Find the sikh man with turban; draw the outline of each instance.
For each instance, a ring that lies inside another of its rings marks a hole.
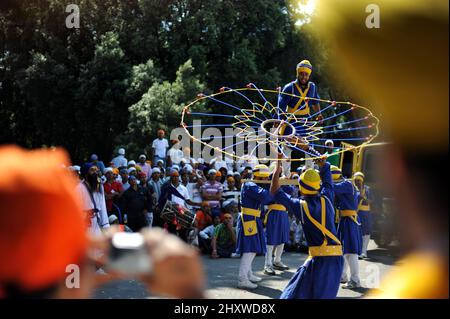
[[[306,118],[313,117],[313,120],[322,121],[323,118],[320,112],[320,107],[318,89],[314,82],[310,81],[310,77],[313,71],[313,67],[309,60],[303,60],[296,66],[296,80],[289,83],[284,86],[278,100],[278,106],[280,114],[280,119],[285,120],[291,123],[295,121],[291,114],[295,116],[295,118]],[[279,135],[286,135],[291,134],[291,126],[285,125],[280,128]],[[294,150],[292,156],[294,159],[300,156],[301,151]],[[312,161],[307,161],[305,163],[308,167],[312,167]],[[304,155],[308,158],[308,153]]]
[[[254,275],[252,271],[252,263],[256,254],[264,254],[266,251],[266,246],[264,228],[261,216],[262,206],[270,202],[271,197],[269,191],[258,185],[254,182],[247,182],[243,184],[241,191],[241,212],[238,217],[236,228],[237,238],[237,244],[236,253],[241,255],[241,260],[239,269],[238,288],[247,289],[254,289],[258,287],[256,283],[262,280],[260,277]],[[269,169],[266,165],[257,164],[252,171],[254,180],[268,180],[270,174]]]
[[[271,183],[270,192],[276,202],[283,205],[301,221],[307,243],[309,247],[309,257],[305,262],[296,272],[280,296],[281,299],[328,299],[335,298],[338,292],[344,262],[341,242],[338,238],[334,222],[334,208],[332,202],[334,195],[329,163],[323,158],[317,161],[320,168],[320,173],[313,169],[308,169],[302,173],[299,179],[300,192],[303,199],[294,198],[283,191],[280,186],[279,178],[282,168],[279,160]]]

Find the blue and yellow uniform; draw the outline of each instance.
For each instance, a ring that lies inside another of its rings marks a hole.
[[[371,233],[372,226],[371,209],[369,201],[371,198],[371,194],[369,186],[364,185],[361,192],[358,191],[358,217],[361,223],[361,227],[362,235],[370,235]]]
[[[266,228],[266,244],[275,246],[289,242],[289,231],[290,229],[288,212],[285,206],[274,201],[268,205],[267,211],[264,216],[264,224]]]
[[[342,178],[342,174],[339,168],[332,166],[331,172],[333,177],[335,198],[336,212],[339,217],[338,234],[343,246],[344,254],[361,254],[362,246],[362,237],[360,225],[357,213],[358,203],[358,193],[356,188],[351,181]]]
[[[306,88],[302,89],[298,79],[285,85],[281,92],[286,94],[280,94],[278,102],[279,113],[284,115],[280,116],[280,119],[286,119],[288,115],[284,113],[294,114],[297,117],[309,117],[311,114],[310,106],[320,103],[319,101],[310,99],[319,99],[318,89],[315,83],[309,80]],[[307,60],[302,60],[297,66],[297,77],[300,72],[312,73],[312,64]],[[281,134],[290,134],[290,127],[287,126],[281,130]]]
[[[372,227],[372,220],[370,212],[371,211],[370,202],[372,199],[371,191],[369,186],[363,184],[363,189],[358,191],[358,216],[361,223],[361,227],[362,235],[370,235]],[[358,172],[354,174],[354,181],[358,180],[362,183],[364,183],[364,177],[365,179],[364,173]],[[355,185],[356,187],[356,182]]]
[[[337,235],[334,223],[334,209],[330,199],[333,199],[333,187],[329,163],[325,163],[320,172],[320,176],[316,171],[309,169],[300,176],[300,190],[304,199],[293,198],[280,189],[274,196],[275,200],[280,203],[301,220],[307,243],[309,247],[309,257],[291,279],[280,298],[285,299],[314,299],[319,298],[326,299],[335,298],[337,294],[344,263],[342,255],[342,247]],[[322,178],[322,188],[320,192],[320,182]]]
[[[236,253],[241,254],[251,252],[259,254],[264,254],[266,251],[266,246],[264,229],[261,217],[262,206],[269,202],[271,198],[270,192],[253,182],[247,182],[242,186],[241,193],[241,212],[239,215],[237,222],[237,246]]]

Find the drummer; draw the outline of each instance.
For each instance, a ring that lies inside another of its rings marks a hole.
[[[186,204],[193,206],[201,206],[201,203],[193,202],[190,198],[189,193],[186,187],[180,183],[179,174],[177,170],[173,169],[168,173],[170,178],[169,183],[165,184],[161,190],[161,196],[159,202],[159,207],[161,212],[168,200],[177,204],[186,209],[187,209]],[[172,223],[167,223],[167,230],[171,233],[177,234],[180,238],[187,242],[188,234],[187,229],[183,228],[175,221]]]

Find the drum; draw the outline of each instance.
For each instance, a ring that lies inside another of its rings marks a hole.
[[[171,224],[176,224],[185,229],[193,228],[194,221],[196,215],[188,209],[181,206],[171,201],[167,201],[162,210],[160,215],[163,220]]]

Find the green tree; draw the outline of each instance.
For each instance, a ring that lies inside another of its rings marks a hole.
[[[192,61],[189,60],[180,66],[176,73],[176,78],[174,82],[164,81],[161,83],[154,83],[138,102],[129,107],[130,118],[127,132],[117,140],[119,143],[126,146],[131,155],[137,155],[145,150],[149,151],[149,145],[155,136],[158,129],[162,128],[168,131],[180,126],[180,115],[186,103],[194,99],[198,92],[202,92],[205,87],[199,80],[192,65]]]

